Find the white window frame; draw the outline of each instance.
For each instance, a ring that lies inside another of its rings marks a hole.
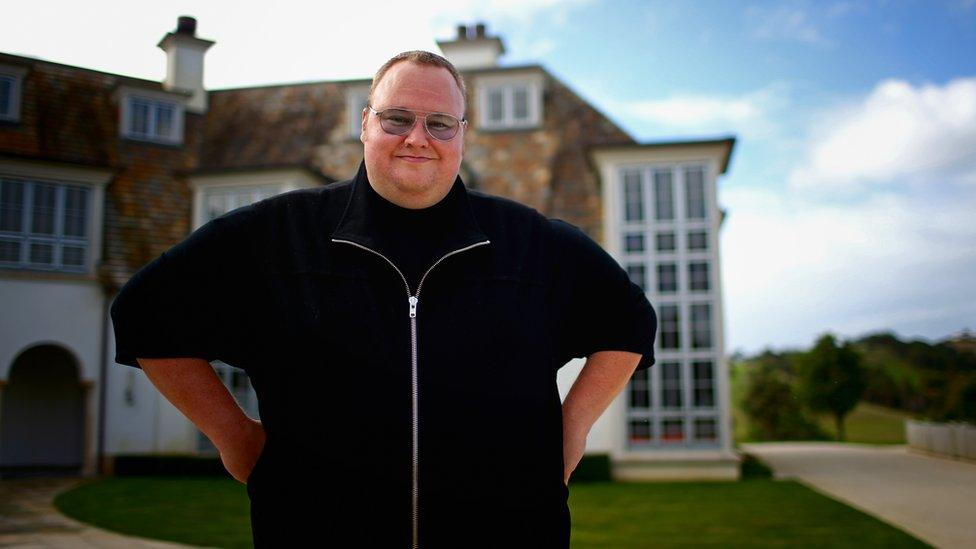
[[[369,85],[357,85],[346,88],[346,104],[348,136],[353,139],[360,139],[362,128],[362,112],[368,100],[369,90]]]
[[[501,130],[528,129],[540,127],[543,119],[543,78],[541,74],[533,73],[494,75],[478,77],[476,87],[478,122],[479,129],[490,130]],[[502,94],[502,118],[498,120],[489,119],[489,93],[498,92]],[[527,116],[523,118],[515,118],[515,89],[524,89],[527,94]]]
[[[0,121],[15,122],[19,122],[21,113],[21,103],[23,82],[27,69],[23,67],[12,66],[8,65],[0,65],[0,79],[8,80],[11,84],[9,110],[5,112],[0,111]]]
[[[189,177],[189,183],[193,193],[193,227],[197,228],[211,220],[206,206],[208,197],[214,192],[249,192],[255,197],[255,201],[289,191],[320,186],[322,182],[303,168],[282,168],[242,172],[230,172],[196,175]],[[242,203],[236,206],[240,207],[247,205]]]
[[[121,110],[119,132],[123,138],[139,141],[171,145],[181,145],[184,140],[185,110],[187,97],[177,94],[133,88],[121,88],[119,97]],[[148,122],[149,128],[147,132],[134,132],[131,127],[134,115],[133,105],[138,102],[148,103],[150,107],[150,114]],[[173,108],[173,119],[169,133],[165,135],[158,134],[155,124],[155,111],[165,106]]]
[[[0,274],[25,271],[38,273],[43,272],[93,277],[95,268],[101,260],[103,220],[104,189],[114,175],[114,171],[103,169],[16,159],[0,159],[0,178],[39,184],[55,185],[59,188],[56,202],[55,235],[50,237],[33,237],[25,231],[0,233],[10,237],[22,238],[26,247],[32,241],[52,241],[56,247],[53,264],[31,264],[26,254],[30,251],[22,249],[20,259],[16,264],[12,262],[0,263]],[[60,234],[63,221],[63,189],[67,187],[79,187],[87,190],[86,205],[85,238],[64,238]],[[63,267],[58,260],[64,245],[78,245],[84,240],[85,256],[82,265]],[[32,212],[25,211],[21,227],[26,228]],[[30,197],[24,196],[29,206]]]

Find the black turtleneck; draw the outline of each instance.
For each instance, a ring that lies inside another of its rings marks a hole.
[[[407,279],[412,293],[416,292],[420,279],[426,271],[439,257],[436,256],[447,232],[451,230],[451,224],[454,219],[452,213],[458,193],[450,192],[438,203],[430,207],[419,209],[410,209],[399,206],[385,199],[374,190],[371,184],[366,184],[367,208],[376,227],[375,238],[383,253],[397,266]]]

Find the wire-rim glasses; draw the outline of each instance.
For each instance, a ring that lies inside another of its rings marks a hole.
[[[393,135],[404,135],[412,131],[419,115],[422,115],[424,127],[428,135],[439,141],[449,141],[457,135],[462,125],[466,125],[467,121],[446,113],[410,110],[401,108],[389,108],[379,111],[367,104],[367,109],[379,118],[381,128],[387,133]]]

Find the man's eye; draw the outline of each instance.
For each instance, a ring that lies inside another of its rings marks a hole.
[[[399,126],[406,126],[411,125],[413,121],[411,117],[403,115],[391,114],[386,117],[387,122]]]
[[[451,120],[439,117],[430,117],[427,121],[428,128],[432,130],[447,130],[453,128],[454,124]]]

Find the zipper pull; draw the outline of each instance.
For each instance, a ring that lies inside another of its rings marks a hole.
[[[408,300],[409,302],[409,317],[414,319],[417,315],[417,310],[418,298],[414,296],[409,296]]]

